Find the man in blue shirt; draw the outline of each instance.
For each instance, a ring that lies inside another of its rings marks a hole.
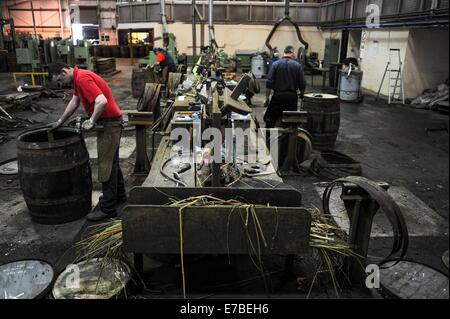
[[[264,116],[264,120],[266,124],[266,128],[270,128],[274,127],[277,121],[281,119],[282,113],[284,111],[297,111],[298,95],[298,91],[302,99],[303,97],[306,86],[302,65],[294,59],[294,48],[289,44],[284,51],[284,56],[273,64],[267,77],[266,88],[266,103],[267,109]],[[273,94],[269,103],[269,97],[273,90]]]

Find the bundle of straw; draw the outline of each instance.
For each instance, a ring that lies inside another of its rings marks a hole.
[[[122,248],[123,241],[122,236],[122,224],[120,220],[115,220],[103,223],[91,227],[91,235],[83,239],[76,244],[77,254],[75,261],[88,260],[94,259],[100,257],[105,257],[105,260],[112,259],[123,259]]]
[[[183,243],[183,213],[186,208],[203,206],[230,207],[231,212],[235,211],[240,213],[242,221],[247,237],[250,249],[250,257],[258,270],[265,277],[264,267],[261,256],[262,246],[267,247],[267,240],[258,218],[257,213],[258,208],[269,207],[262,205],[256,205],[245,203],[235,199],[225,200],[208,195],[205,195],[188,198],[183,200],[172,199],[168,206],[179,208],[180,246],[180,251],[181,267],[183,282],[183,294],[186,298]],[[317,209],[311,209],[312,221],[310,237],[310,246],[319,249],[328,268],[334,283],[337,291],[337,286],[333,270],[336,265],[331,254],[335,254],[346,257],[359,257],[348,245],[346,241],[345,234],[333,221],[331,217],[323,214]],[[77,246],[80,252],[79,259],[90,259],[99,257],[116,258],[120,258],[124,256],[122,252],[122,225],[120,220],[114,220],[109,222],[98,225],[91,235],[79,242]],[[249,228],[252,224],[254,228],[256,236],[256,242],[254,242],[250,235]],[[272,239],[275,239],[276,233]]]

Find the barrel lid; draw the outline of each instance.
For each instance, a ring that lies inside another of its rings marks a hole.
[[[354,74],[355,75],[360,75],[364,72],[360,70],[352,70],[350,74],[350,75]],[[341,70],[339,71],[343,74],[348,74],[348,70]]]
[[[397,263],[388,262],[383,265],[380,270],[380,285],[392,294],[403,299],[449,299],[449,278],[444,274],[426,265],[411,261],[401,261]]]
[[[330,94],[320,93],[309,93],[304,95],[304,97],[305,97],[313,99],[338,99],[338,96]]]
[[[2,265],[0,267],[0,299],[31,299],[43,296],[53,281],[54,277],[54,271],[52,266],[46,262],[38,260],[22,260]]]
[[[109,299],[119,294],[125,287],[131,278],[131,271],[128,265],[120,260],[108,258],[96,258],[80,262],[76,264],[70,265],[59,275],[54,285],[52,293],[55,299]]]
[[[10,161],[1,165],[0,166],[0,174],[5,175],[13,175],[18,173],[18,164],[17,160],[14,160]]]

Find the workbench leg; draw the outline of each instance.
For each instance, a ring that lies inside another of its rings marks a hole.
[[[134,267],[140,277],[141,276],[143,279],[144,271],[143,258],[143,254],[139,253],[135,253],[133,254],[134,262]]]
[[[149,160],[147,155],[147,151],[146,146],[147,148],[146,137],[146,126],[142,125],[136,125],[136,158],[134,170],[134,174],[148,174],[150,167]]]
[[[133,253],[134,264],[134,268],[135,272],[133,275],[133,280],[135,284],[134,288],[132,289],[137,293],[142,293],[146,288],[146,286],[144,280],[143,256],[143,254],[139,253],[138,253]]]
[[[295,255],[287,255],[285,258],[285,267],[282,280],[285,282],[289,280],[293,275],[294,265]]]

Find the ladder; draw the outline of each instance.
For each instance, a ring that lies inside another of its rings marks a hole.
[[[404,88],[402,69],[403,64],[401,58],[400,49],[390,49],[389,54],[389,60],[387,63],[384,73],[383,78],[380,85],[376,99],[377,101],[379,96],[385,79],[387,74],[389,79],[388,86],[388,104],[400,102],[405,105]]]

